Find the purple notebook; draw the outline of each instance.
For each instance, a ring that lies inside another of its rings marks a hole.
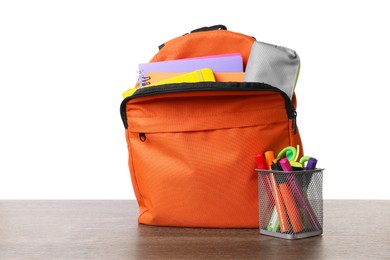
[[[150,72],[189,72],[200,69],[206,68],[210,68],[214,72],[243,72],[243,63],[241,55],[239,53],[235,54],[231,54],[200,57],[184,59],[172,60],[159,62],[155,62],[139,64],[139,80],[142,86],[145,85],[146,78],[146,74]]]

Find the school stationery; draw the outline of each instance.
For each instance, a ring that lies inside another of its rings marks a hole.
[[[304,163],[308,162],[305,168],[304,166],[305,170],[314,170],[316,167],[317,163],[317,159],[314,158],[309,156],[302,156],[299,162],[302,166],[303,168]],[[310,171],[307,175],[307,186],[309,185],[311,180],[312,174]]]
[[[282,183],[279,185],[279,189],[282,196],[283,202],[286,207],[287,213],[294,232],[296,233],[300,232],[304,229],[304,225],[297,206],[290,188],[288,184],[286,183]]]
[[[271,172],[270,177],[270,179],[271,185],[274,193],[276,211],[278,216],[278,220],[280,225],[280,228],[281,232],[286,232],[289,230],[289,226],[287,214],[285,206],[282,199],[282,196],[279,189],[275,178],[273,174]]]
[[[215,81],[218,82],[243,82],[244,78],[244,72],[214,72]],[[184,72],[150,72],[146,74],[146,78],[145,83],[147,85],[156,83],[169,78],[181,75]]]
[[[189,72],[200,69],[205,68],[209,68],[216,72],[243,72],[243,66],[241,54],[237,53],[235,54],[219,56],[214,57],[210,56],[205,58],[187,59],[172,60],[156,62],[145,63],[139,64],[139,77],[141,85],[146,85],[146,74],[150,72]]]
[[[280,227],[279,218],[278,220],[278,215],[276,207],[273,207],[272,213],[268,224],[267,226],[267,230],[271,232],[278,232]]]
[[[316,159],[312,157],[308,159],[307,164],[305,168],[307,170],[314,170],[316,167],[317,163],[317,159]],[[309,187],[313,174],[314,173],[310,172],[307,175],[307,184],[304,188],[305,192],[307,192],[307,188]]]
[[[259,195],[259,228],[260,234],[287,239],[297,239],[314,236],[322,234],[323,212],[322,187],[322,174],[323,169],[305,170],[290,172],[279,171],[275,170],[271,171],[256,169],[258,173]],[[265,196],[265,188],[260,177],[269,177],[269,173],[273,173],[278,182],[279,187],[285,204],[286,203],[289,220],[291,225],[289,230],[285,232],[281,232],[280,230],[270,228],[277,218],[274,214],[268,217],[267,212],[274,210],[269,205],[268,196]],[[314,227],[306,216],[307,214],[295,195],[287,177],[289,175],[294,175],[297,181],[296,185],[304,185],[304,180],[307,173],[313,174],[313,179],[311,187],[304,195],[307,196],[307,201],[312,208],[321,228],[319,229]],[[292,208],[289,209],[290,205],[294,205],[296,210],[293,214]],[[276,169],[280,163],[279,161],[273,164]],[[281,160],[288,160],[287,157]]]
[[[303,209],[305,213],[311,224],[315,230],[319,230],[322,228],[319,222],[315,213],[312,208],[310,203],[307,199],[307,198],[304,194],[301,187],[294,174],[293,173],[291,174],[287,174],[286,177],[293,193],[298,202]],[[287,158],[284,158],[279,160],[279,162],[284,171],[288,172],[292,172],[293,171],[289,162]]]
[[[279,222],[277,217],[277,213],[275,205],[275,201],[274,199],[270,181],[268,177],[269,176],[259,176],[259,178],[261,178],[263,185],[266,191],[268,197],[267,204],[267,208],[274,209],[271,211],[269,211],[264,214],[265,219],[266,218],[270,218],[270,221],[268,226],[268,230],[276,232],[279,228]],[[265,159],[263,153],[259,153],[255,155],[256,164],[258,169],[262,169],[264,170],[268,169],[268,167]]]
[[[214,74],[213,74],[212,70],[208,68],[204,68],[204,69],[197,70],[189,73],[180,74],[180,75],[169,78],[162,81],[157,82],[157,83],[144,86],[145,87],[152,87],[165,84],[179,83],[208,82],[215,82]],[[137,88],[131,88],[122,94],[123,98],[133,95],[136,90],[137,92]]]
[[[270,223],[269,227],[270,225],[273,231],[274,230],[278,228],[277,226],[279,223],[281,232],[286,232],[289,228],[288,218],[287,215],[285,206],[282,199],[282,196],[278,187],[277,182],[273,174],[271,172],[269,176],[269,177],[275,201],[275,206],[278,217],[278,222],[275,222],[275,226]],[[274,162],[274,155],[272,151],[266,151],[265,154],[266,161],[269,167],[268,169],[271,170]]]
[[[269,178],[266,176],[262,176],[262,178],[263,184],[267,192],[267,196],[269,197],[269,200],[272,205],[270,206],[274,206],[274,199],[272,193],[272,187],[271,189]],[[259,153],[255,155],[255,158],[258,170],[259,169],[268,169],[268,167],[264,157],[262,153]]]
[[[306,167],[304,168],[307,170],[312,170],[316,168],[317,161],[318,160],[312,157],[308,160]]]
[[[150,85],[148,86],[154,86],[166,84],[179,83],[184,83],[205,82],[215,82],[215,78],[213,72],[210,68],[203,68],[205,69],[196,70],[192,72],[183,74],[166,79]]]
[[[298,55],[294,50],[284,47],[257,41],[252,46],[248,62],[245,71],[245,81],[250,82],[263,82],[269,84],[282,90],[287,94],[290,99],[292,99],[295,87],[298,79],[300,64],[300,60]]]

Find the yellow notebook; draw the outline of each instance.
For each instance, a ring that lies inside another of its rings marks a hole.
[[[178,83],[186,83],[203,82],[207,81],[211,82],[215,82],[214,74],[210,68],[206,68],[198,70],[192,72],[183,74],[163,80],[153,84],[148,85],[138,88],[132,88],[126,91],[122,94],[123,98],[125,98],[131,96],[135,93],[137,89],[141,89],[141,88],[157,86],[165,84]]]

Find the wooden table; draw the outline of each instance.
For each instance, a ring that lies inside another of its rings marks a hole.
[[[0,259],[164,259],[212,258],[227,259],[282,259],[365,259],[369,258],[390,259],[390,201],[350,200],[333,200],[324,202],[324,235],[293,241],[259,235],[258,229],[211,229],[156,227],[137,224],[138,207],[135,201],[116,200],[102,201],[69,201],[65,200],[51,201],[26,201],[0,201]]]

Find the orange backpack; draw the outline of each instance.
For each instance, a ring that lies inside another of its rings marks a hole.
[[[200,82],[163,85],[149,88],[140,88],[130,97],[124,99],[120,108],[121,115],[125,128],[129,154],[129,165],[133,187],[139,206],[139,223],[166,226],[241,228],[255,228],[259,227],[257,175],[254,155],[260,151],[278,151],[287,146],[303,146],[296,126],[295,97],[293,103],[284,92],[266,84],[254,82]],[[221,26],[204,28],[166,42],[151,61],[158,61],[239,52],[243,55],[244,67],[255,38],[226,30]]]

